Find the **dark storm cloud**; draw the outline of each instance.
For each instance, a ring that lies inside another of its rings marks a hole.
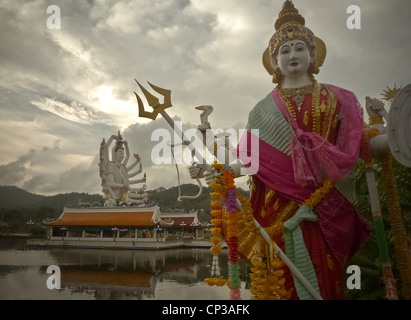
[[[174,165],[152,165],[151,151],[156,142],[150,139],[154,130],[169,127],[161,117],[149,122],[138,117],[137,106],[133,91],[139,92],[134,77],[146,86],[146,81],[171,90],[173,107],[166,110],[173,118],[182,120],[185,127],[196,127],[199,123],[199,112],[193,107],[208,103],[215,108],[209,119],[213,127],[230,128],[241,128],[245,126],[249,110],[272,90],[273,85],[261,62],[261,55],[274,31],[274,23],[284,1],[207,0],[71,1],[60,1],[56,4],[61,8],[61,30],[48,30],[46,24],[49,14],[45,11],[51,3],[45,0],[19,1],[0,0],[0,137],[4,143],[0,160],[0,183],[14,183],[36,192],[53,193],[64,191],[100,192],[97,157],[101,140],[120,130],[125,138],[130,141],[130,153],[141,153],[150,188],[175,185],[176,175]],[[409,38],[411,5],[409,1],[361,0],[357,1],[293,0],[295,6],[306,19],[306,25],[327,44],[327,56],[317,81],[338,85],[354,92],[364,106],[365,95],[379,97],[386,85],[405,85],[411,82],[411,66],[408,62],[411,45]],[[361,10],[361,30],[349,30],[346,25],[348,5],[356,4]],[[187,177],[182,168],[179,173]],[[58,140],[58,150],[53,148]]]
[[[27,154],[18,158],[17,160],[6,165],[0,165],[0,185],[15,185],[23,181],[27,173],[26,166],[29,166],[31,161],[35,155],[35,150],[31,149]]]

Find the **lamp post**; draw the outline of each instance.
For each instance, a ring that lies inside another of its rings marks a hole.
[[[162,231],[162,227],[161,229],[159,225],[157,225],[157,230],[156,234],[157,242],[159,242],[159,239],[160,231]]]
[[[193,240],[197,239],[198,233],[198,228],[196,228],[197,226],[195,222],[194,221],[189,225],[191,226],[191,230],[192,238]]]
[[[32,227],[31,229],[31,227],[34,225],[34,221],[30,219],[30,220],[26,222],[26,230],[27,232],[31,232]]]
[[[64,238],[66,234],[67,228],[65,227],[61,227],[60,229],[62,232],[62,246],[63,244]]]
[[[180,222],[180,226],[182,227],[181,240],[182,242],[184,238],[184,226],[186,225],[183,220],[181,224]]]
[[[114,227],[110,229],[113,231],[113,241],[116,241],[117,231],[120,229],[116,227]]]

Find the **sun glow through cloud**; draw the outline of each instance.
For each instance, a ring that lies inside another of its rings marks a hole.
[[[246,23],[245,25],[244,20],[242,17],[225,14],[219,14],[218,17],[218,22],[221,27],[225,29],[229,30],[233,32],[237,32],[242,30],[246,28]]]
[[[113,121],[117,125],[122,129],[126,128],[133,123],[137,122],[138,118],[137,106],[135,100],[132,99],[135,97],[130,95],[130,100],[122,100],[117,98],[115,94],[115,89],[111,86],[105,85],[101,85],[94,90],[89,96],[93,102],[93,106],[100,111],[106,113],[112,117],[114,117]]]

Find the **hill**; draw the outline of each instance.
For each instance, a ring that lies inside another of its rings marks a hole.
[[[5,209],[33,208],[46,207],[50,207],[57,211],[62,211],[64,206],[76,206],[79,201],[88,202],[92,203],[96,201],[103,204],[103,199],[101,195],[84,193],[74,193],[59,194],[52,196],[47,196],[34,194],[15,186],[0,186],[0,208]]]
[[[34,194],[14,186],[0,186],[0,208],[9,208],[24,207],[29,206],[39,201],[43,200],[48,197],[40,195]]]
[[[101,194],[93,194],[72,192],[72,193],[57,194],[52,196],[47,196],[34,194],[15,186],[0,186],[0,208],[14,208],[12,209],[25,208],[52,207],[55,211],[62,211],[64,206],[69,207],[78,206],[79,202],[88,203],[98,202],[102,205],[104,201]],[[182,201],[178,201],[179,191],[179,187],[172,187],[168,189],[164,188],[160,188],[148,191],[149,197],[149,204],[157,204],[163,212],[176,209],[182,209],[187,212],[201,209],[208,210],[210,205],[210,197],[209,195],[212,190],[208,187],[204,187],[201,195],[194,199],[182,199]],[[192,184],[184,184],[180,186],[181,196],[196,196],[199,191],[199,186]],[[245,190],[239,189],[245,195],[249,194]]]
[[[30,220],[38,222],[48,218],[57,218],[62,212],[64,207],[76,207],[81,202],[91,204],[97,202],[103,205],[104,201],[102,195],[98,194],[78,193],[74,192],[50,196],[46,196],[34,194],[14,186],[0,186],[0,223],[6,223],[13,221],[21,225]],[[179,194],[178,187],[173,187],[168,189],[162,188],[149,191],[149,205],[157,204],[163,213],[172,212],[177,209],[184,212],[197,211],[200,221],[209,221],[211,217],[210,214],[210,196],[211,188],[207,187],[203,187],[202,194],[195,199],[184,199],[181,201],[177,201]],[[183,184],[180,188],[182,196],[193,196],[197,195],[199,191],[199,186],[192,184]],[[244,195],[248,195],[246,191],[239,189]]]

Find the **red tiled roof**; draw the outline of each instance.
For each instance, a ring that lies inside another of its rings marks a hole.
[[[182,223],[183,225],[184,223],[184,227],[188,227],[193,223],[194,219],[194,217],[174,217],[171,219],[175,221],[174,222],[173,226],[176,227],[183,227]]]
[[[77,209],[65,208],[63,214],[57,220],[49,222],[45,221],[44,224],[50,226],[129,226],[151,226],[155,225],[153,218],[157,207],[155,207],[150,210],[150,208],[143,208],[144,210],[140,208],[120,210],[122,209],[112,209],[108,208],[102,209]]]

